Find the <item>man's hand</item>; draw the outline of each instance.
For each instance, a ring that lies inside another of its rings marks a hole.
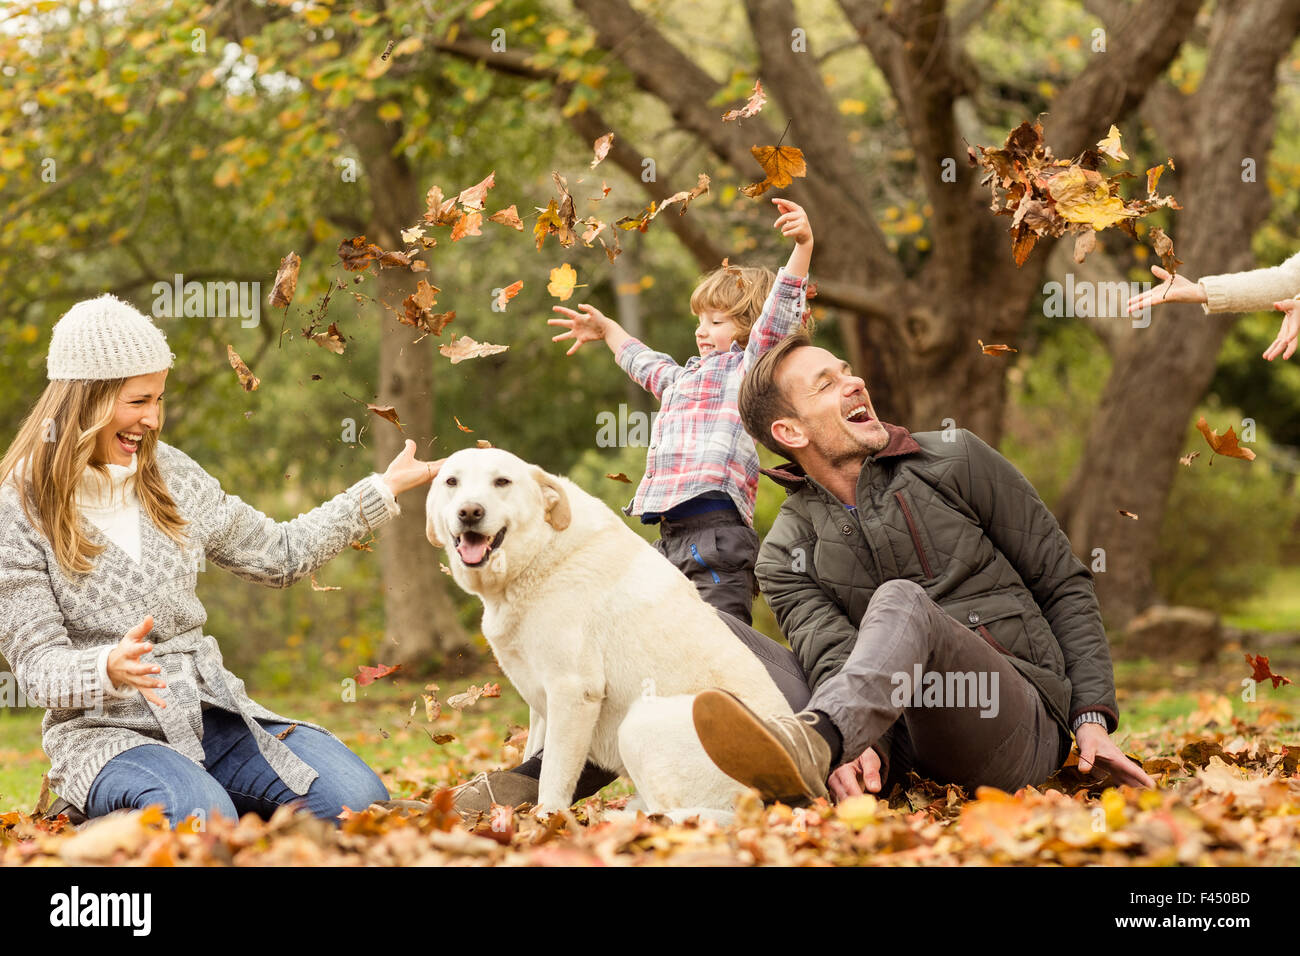
[[[865,792],[878,793],[882,785],[880,774],[881,762],[874,749],[868,748],[855,760],[841,766],[831,773],[828,779],[828,788],[837,803],[851,796],[860,795]]]
[[[1264,358],[1270,362],[1280,356],[1285,360],[1290,359],[1297,349],[1297,340],[1300,336],[1300,300],[1290,299],[1273,303],[1275,307],[1284,313],[1284,318],[1275,340],[1263,354]]]
[[[1081,724],[1075,734],[1080,752],[1078,767],[1081,773],[1090,774],[1096,769],[1110,774],[1117,783],[1149,788],[1155,788],[1155,782],[1143,769],[1128,758],[1111,740],[1105,728],[1100,724],[1090,722]]]

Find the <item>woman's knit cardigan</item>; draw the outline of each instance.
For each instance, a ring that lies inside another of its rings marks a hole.
[[[238,498],[223,492],[218,481],[182,451],[159,441],[156,454],[161,474],[187,525],[189,546],[184,550],[140,512],[141,560],[137,562],[82,516],[83,533],[106,546],[89,574],[68,577],[58,565],[51,544],[26,518],[12,481],[0,488],[0,649],[30,704],[48,708],[42,726],[44,750],[51,761],[50,784],[56,792],[84,810],[91,785],[102,767],[117,754],[144,744],[166,744],[202,766],[202,706],[219,706],[241,714],[271,767],[295,793],[304,794],[318,774],[254,720],[294,722],[251,701],[242,681],[225,669],[216,639],[202,632],[207,615],[195,592],[202,557],[245,579],[273,587],[287,587],[311,574],[345,547],[386,523],[399,510],[369,475],[329,501],[291,521],[277,523]],[[124,696],[105,686],[100,661],[104,647],[115,644],[148,615],[153,615],[152,651],[141,658],[161,665],[165,689],[155,691],[168,705],[160,709],[135,690]]]

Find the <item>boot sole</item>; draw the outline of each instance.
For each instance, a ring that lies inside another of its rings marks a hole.
[[[733,694],[718,690],[707,690],[698,694],[693,703],[693,719],[698,737],[708,756],[724,774],[748,786],[758,789],[765,800],[792,803],[811,801],[815,796],[804,780],[795,762],[782,744],[764,725],[760,718]]]

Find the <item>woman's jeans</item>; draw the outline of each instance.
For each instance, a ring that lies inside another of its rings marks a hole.
[[[173,827],[192,814],[204,821],[218,814],[231,820],[251,811],[266,819],[280,806],[295,800],[317,817],[335,820],[343,806],[360,811],[374,802],[389,800],[389,794],[379,777],[340,741],[300,724],[283,740],[287,747],[319,773],[304,796],[294,793],[269,766],[240,715],[218,708],[206,708],[203,713],[205,769],[179,753],[161,744],[147,744],[132,748],[111,759],[97,775],[89,791],[86,814],[92,818],[120,809],[138,809],[159,803]],[[267,731],[277,735],[292,725],[258,720]]]

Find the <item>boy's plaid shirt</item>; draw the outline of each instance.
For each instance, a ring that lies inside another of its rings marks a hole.
[[[780,269],[761,315],[752,327],[747,347],[734,343],[729,351],[691,357],[683,367],[664,353],[654,351],[633,337],[622,346],[615,359],[630,377],[660,400],[662,406],[652,429],[645,474],[632,501],[623,511],[628,514],[660,513],[706,492],[725,491],[748,523],[752,525],[760,463],[755,444],[743,427],[737,406],[741,380],[762,354],[802,326],[806,302],[806,278],[789,275]]]

